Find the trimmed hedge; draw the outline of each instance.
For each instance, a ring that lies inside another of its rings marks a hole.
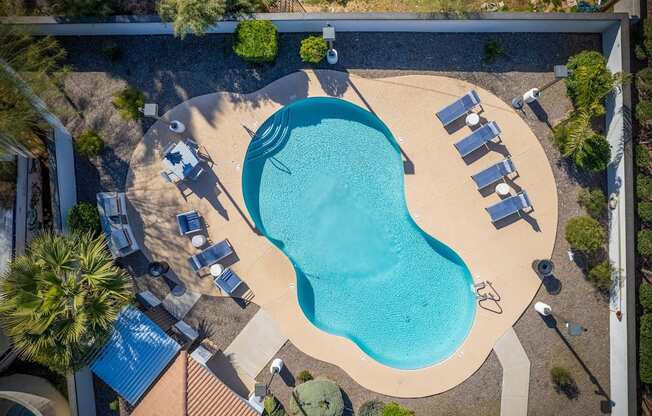
[[[342,416],[344,411],[344,403],[341,391],[338,385],[332,381],[327,379],[314,379],[301,384],[294,388],[294,393],[291,397],[289,409],[292,416]]]
[[[239,23],[235,31],[233,49],[236,54],[247,62],[255,63],[274,62],[278,52],[278,39],[277,29],[271,21],[263,20],[244,20]]]
[[[328,48],[327,42],[321,37],[317,36],[310,36],[305,38],[301,41],[300,52],[300,56],[303,61],[309,63],[316,64],[320,62],[325,58]]]
[[[644,95],[648,95],[652,93],[652,68],[648,67],[637,72],[635,80],[637,90],[638,90],[639,94]]]
[[[638,144],[635,147],[635,161],[637,166],[641,169],[649,169],[652,165],[652,156],[650,152],[647,147],[642,145]]]
[[[646,313],[641,317],[640,321],[639,344],[639,374],[641,382],[645,383],[652,384],[652,314]]]
[[[645,223],[652,223],[652,202],[640,202],[638,205],[638,214],[641,221]]]
[[[636,180],[636,192],[639,200],[648,201],[652,201],[652,179],[644,174],[638,174]]]
[[[642,283],[639,288],[639,302],[641,306],[645,312],[652,312],[652,284]]]
[[[598,289],[605,291],[609,290],[611,286],[612,281],[611,277],[612,277],[613,268],[609,261],[605,260],[605,261],[599,263],[589,270],[588,277],[589,281]]]
[[[86,202],[79,202],[70,209],[67,215],[67,224],[71,231],[79,232],[83,233],[90,232],[97,236],[100,232],[100,222],[99,213],[95,204],[93,204]]]
[[[642,123],[649,123],[652,119],[652,100],[642,100],[636,105],[635,112],[635,116],[638,121]]]
[[[394,402],[391,402],[386,404],[383,410],[382,416],[410,416],[414,415],[414,412],[406,408],[405,408]]]
[[[590,216],[580,216],[569,219],[565,229],[565,237],[572,249],[588,253],[594,253],[603,248],[606,242],[605,230],[599,222]]]
[[[300,383],[304,383],[308,381],[313,380],[314,378],[311,373],[307,370],[303,370],[298,374],[297,379]]]
[[[652,255],[652,230],[643,229],[638,232],[637,237],[637,249],[638,253],[642,256],[648,256]]]

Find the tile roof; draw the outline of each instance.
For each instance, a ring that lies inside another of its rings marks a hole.
[[[134,405],[168,365],[180,350],[180,346],[145,315],[133,307],[126,307],[119,315],[110,338],[100,351],[90,366],[91,370],[117,393],[130,403]]]
[[[131,414],[133,416],[261,416],[246,401],[235,393],[214,375],[211,371],[188,356],[186,352],[182,351],[174,362],[145,396]]]

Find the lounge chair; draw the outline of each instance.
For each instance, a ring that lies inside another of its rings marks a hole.
[[[446,126],[454,122],[454,121],[467,114],[476,107],[480,105],[480,99],[476,91],[472,90],[457,100],[438,112],[436,114],[445,127]]]
[[[223,292],[230,295],[237,289],[242,282],[235,272],[233,272],[230,268],[226,268],[221,274],[221,275],[215,278],[214,282],[217,287]]]
[[[202,229],[201,217],[195,210],[179,214],[176,216],[179,229],[180,235],[187,235],[192,234],[198,232]]]
[[[219,262],[233,253],[233,249],[228,240],[224,240],[207,248],[196,255],[191,256],[188,260],[194,271],[198,271],[203,268]]]
[[[175,173],[165,171],[161,171],[160,174],[166,182],[172,183],[176,183],[180,182],[180,178],[174,174]]]
[[[487,143],[500,135],[501,131],[497,124],[495,122],[491,122],[476,130],[460,141],[454,144],[454,145],[462,157],[465,157],[481,147],[486,145]]]
[[[505,199],[489,207],[485,208],[491,218],[492,222],[496,222],[509,216],[518,213],[527,209],[532,209],[531,203],[525,191],[524,191],[516,195]]]
[[[479,190],[484,188],[502,179],[512,173],[516,171],[515,165],[509,157],[502,161],[490,166],[474,175],[472,177]]]

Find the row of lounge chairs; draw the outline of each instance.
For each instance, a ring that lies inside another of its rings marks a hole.
[[[500,139],[501,130],[495,122],[491,121],[477,129],[454,145],[462,158],[466,157],[495,139]],[[460,118],[467,115],[477,107],[482,108],[480,98],[476,91],[472,90],[457,100],[436,113],[437,116],[444,126],[448,126]],[[532,209],[532,205],[526,192],[524,191],[516,195],[507,198],[489,207],[485,208],[494,223],[515,214],[519,214],[523,211]],[[517,170],[511,158],[507,157],[502,161],[488,167],[471,177],[479,190],[485,188],[507,177]]]

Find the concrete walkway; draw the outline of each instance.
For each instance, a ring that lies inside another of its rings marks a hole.
[[[526,416],[528,409],[528,402],[530,371],[530,362],[513,328],[509,328],[503,335],[494,346],[494,350],[503,368],[503,375],[501,395],[501,416]]]
[[[261,308],[248,323],[230,345],[225,349],[224,354],[231,362],[238,372],[243,372],[252,379],[254,379],[285,343],[288,338],[282,334],[278,326],[269,314]]]
[[[182,295],[178,296],[171,292],[166,296],[162,302],[163,307],[173,316],[181,321],[200,298],[201,294],[199,293],[186,290]]]

